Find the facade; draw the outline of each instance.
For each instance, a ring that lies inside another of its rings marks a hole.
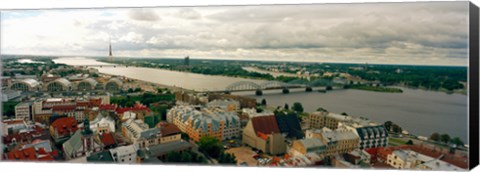
[[[461,168],[443,161],[439,160],[439,158],[433,158],[416,152],[411,150],[406,150],[400,149],[394,151],[387,156],[387,162],[391,166],[397,169],[407,169],[424,170],[447,171],[455,171],[466,170]]]
[[[183,132],[187,133],[191,139],[195,141],[199,141],[201,137],[206,136],[211,136],[216,138],[222,140],[230,139],[239,137],[241,129],[240,126],[240,120],[238,116],[233,112],[228,112],[219,108],[207,108],[191,106],[176,106],[170,110],[167,114],[167,121],[175,125]]]
[[[122,89],[123,83],[122,81],[117,78],[112,78],[106,82],[104,88],[105,86],[105,90],[110,91],[118,91]]]
[[[298,155],[305,155],[313,153],[316,154],[324,154],[324,153],[327,149],[327,145],[322,142],[319,138],[304,138],[306,139],[297,140],[293,141],[292,146],[289,151],[290,153],[291,154],[295,156]]]
[[[130,120],[122,124],[122,133],[128,138],[129,138],[132,143],[137,144],[139,148],[144,148],[156,145],[161,144],[162,138],[162,136],[159,128],[149,128],[148,125],[141,120]]]
[[[77,90],[80,91],[86,91],[95,90],[97,87],[98,82],[95,79],[91,78],[87,78],[82,80],[78,83],[77,88]]]
[[[134,143],[133,145],[123,146],[112,149],[109,150],[112,157],[113,161],[118,163],[133,164],[137,162],[137,151],[139,150],[137,146]]]
[[[31,109],[31,103],[20,103],[15,106],[15,118],[18,119],[30,120],[32,119],[31,114],[32,116]]]
[[[256,108],[257,102],[258,101],[254,98],[251,98],[243,96],[240,96],[228,94],[213,94],[213,93],[208,95],[208,101],[211,101],[219,99],[230,99],[238,101],[240,104],[241,108]]]
[[[72,85],[71,82],[64,78],[59,78],[50,82],[46,85],[45,90],[49,92],[53,92],[70,91],[72,89]]]
[[[95,133],[102,134],[104,133],[115,132],[115,126],[116,124],[114,119],[113,119],[109,116],[104,116],[101,114],[99,114],[94,120],[90,122],[90,129]]]
[[[328,112],[321,111],[317,111],[310,114],[309,113],[308,120],[311,129],[321,129],[325,127],[334,130],[338,128],[338,124],[341,122],[346,121],[351,119],[350,117]]]
[[[10,89],[24,92],[33,91],[39,91],[40,86],[41,87],[39,82],[37,80],[33,79],[23,79],[21,80],[17,80],[13,81],[11,85],[10,84]]]
[[[327,150],[325,151],[325,155],[328,156],[345,153],[351,152],[359,147],[360,140],[358,136],[353,132],[348,130],[331,130],[325,127],[326,128],[321,129],[309,130],[306,131],[306,138],[317,138],[321,140],[327,147]]]
[[[21,96],[21,92],[19,91],[8,89],[2,89],[2,102],[6,102],[19,97]]]
[[[266,153],[275,155],[282,154],[286,152],[286,148],[285,137],[281,134],[276,120],[274,116],[270,115],[271,116],[261,116],[255,117],[250,119],[243,131],[242,143],[258,149]]]

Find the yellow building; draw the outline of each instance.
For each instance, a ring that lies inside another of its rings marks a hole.
[[[264,152],[264,153],[268,153],[273,155],[277,155],[282,154],[286,152],[286,145],[284,136],[280,132],[275,116],[271,115],[267,116],[260,116],[251,118],[243,130],[243,135],[242,139],[243,144],[245,144],[260,150]]]
[[[360,140],[358,136],[353,132],[348,130],[331,130],[325,127],[326,128],[321,129],[309,130],[306,131],[306,138],[317,138],[321,140],[327,147],[326,151],[324,153],[325,156],[328,156],[338,154],[351,152],[359,147]]]
[[[322,111],[318,111],[310,114],[309,113],[308,120],[311,129],[321,129],[325,127],[326,127],[333,130],[338,128],[339,121],[340,122],[345,121],[351,119],[349,118],[351,117],[338,114]]]

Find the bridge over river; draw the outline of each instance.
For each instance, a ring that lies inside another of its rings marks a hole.
[[[325,87],[325,89],[332,87],[333,83],[329,80],[321,79],[311,81],[299,79],[288,82],[272,81],[266,81],[262,83],[257,83],[249,81],[240,81],[233,83],[229,85],[222,91],[205,91],[208,92],[222,92],[229,93],[236,92],[255,91],[256,95],[262,95],[264,90],[282,90],[282,92],[286,94],[290,92],[289,90],[295,88],[305,88],[305,92],[311,92],[314,88],[319,87]]]

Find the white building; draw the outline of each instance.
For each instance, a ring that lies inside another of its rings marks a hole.
[[[212,108],[217,107],[222,109],[226,111],[236,111],[240,109],[240,103],[238,101],[230,99],[226,100],[216,99],[207,103],[207,107]]]
[[[114,161],[115,162],[121,163],[130,164],[136,163],[136,160],[138,148],[137,145],[133,144],[134,145],[123,146],[112,149],[109,150],[111,154]]]
[[[453,171],[466,170],[446,162],[440,160],[439,161],[440,157],[434,158],[409,150],[396,150],[387,156],[387,163],[391,166],[398,169],[410,169],[423,170],[446,171]]]
[[[29,103],[20,103],[15,106],[15,118],[18,119],[31,120],[31,104]]]

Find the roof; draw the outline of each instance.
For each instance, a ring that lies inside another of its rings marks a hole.
[[[26,79],[18,80],[13,83],[22,83],[26,84],[30,87],[32,88],[35,87],[39,86],[40,84],[37,80],[29,78]]]
[[[149,112],[151,111],[147,106],[140,104],[136,103],[138,104],[136,104],[132,107],[122,107],[116,108],[116,112],[120,114],[128,111],[145,111]]]
[[[91,78],[86,78],[81,81],[80,82],[80,83],[85,82],[91,85],[92,86],[96,86],[98,83],[95,79]]]
[[[117,154],[119,157],[125,155],[131,154],[133,153],[137,153],[138,149],[139,148],[135,145],[129,145],[127,146],[122,146],[112,149],[109,150],[111,154],[117,153]]]
[[[54,160],[53,156],[56,155],[56,152],[48,152],[41,148],[37,151],[34,147],[27,147],[29,148],[20,149],[16,149],[6,153],[6,158],[9,160],[17,160],[30,161],[34,160],[47,161],[52,161]]]
[[[95,153],[94,153],[87,157],[87,161],[90,162],[114,162],[112,155],[111,157],[110,151],[106,150],[107,151],[103,151]]]
[[[304,135],[301,128],[300,122],[298,118],[295,114],[291,114],[285,115],[281,114],[279,115],[275,115],[276,120],[281,133],[287,133],[287,137],[302,138],[304,137]]]
[[[195,106],[176,106],[167,113],[175,118],[179,118],[182,122],[186,123],[190,121],[192,125],[195,130],[201,129],[206,133],[210,124],[211,126],[211,130],[215,132],[216,131],[220,130],[220,123],[224,123],[226,128],[233,128],[240,127],[239,121],[240,121],[239,117],[233,112],[228,112],[220,108],[202,108],[197,110]]]
[[[326,148],[326,145],[322,143],[320,139],[316,138],[306,138],[308,139],[296,140],[299,142],[304,146],[308,153],[309,152],[314,152],[318,151],[323,150]]]
[[[63,144],[63,149],[65,154],[70,157],[78,150],[82,147],[82,141],[81,136],[82,138],[81,130],[77,130],[73,136],[72,134],[72,137],[64,143]]]
[[[178,140],[180,141],[175,141],[162,144],[156,145],[149,147],[149,154],[153,155],[154,156],[159,156],[168,153],[168,152],[180,150],[184,150],[193,146],[192,144],[188,142],[183,140]]]
[[[141,132],[140,134],[140,138],[147,139],[154,138],[158,135],[160,134],[160,129],[158,128],[149,128],[151,129],[147,129]]]
[[[269,116],[260,116],[251,118],[251,119],[255,133],[260,132],[266,134],[280,133],[280,130],[277,123],[275,116],[271,115]]]
[[[117,78],[112,78],[108,80],[106,84],[114,82],[113,83],[119,84],[117,85],[121,85],[124,83],[122,81]]]
[[[48,84],[55,82],[60,84],[65,87],[71,86],[71,82],[64,78],[60,78],[56,79]]]
[[[78,130],[77,123],[76,119],[73,117],[65,117],[55,120],[51,125],[51,127],[55,128],[60,135],[69,133],[70,132],[74,132]]]
[[[105,147],[106,146],[117,144],[116,143],[115,139],[112,133],[103,133],[101,137],[101,141]]]
[[[324,139],[325,140],[329,140],[334,142],[337,141],[346,140],[359,139],[359,138],[354,132],[347,130],[339,130],[331,131],[333,130],[327,131],[328,130],[323,130],[321,133],[321,134]]]
[[[169,123],[162,122],[156,125],[158,126],[156,127],[160,128],[160,133],[161,131],[162,136],[166,136],[173,135],[181,133],[181,131],[176,125]]]

